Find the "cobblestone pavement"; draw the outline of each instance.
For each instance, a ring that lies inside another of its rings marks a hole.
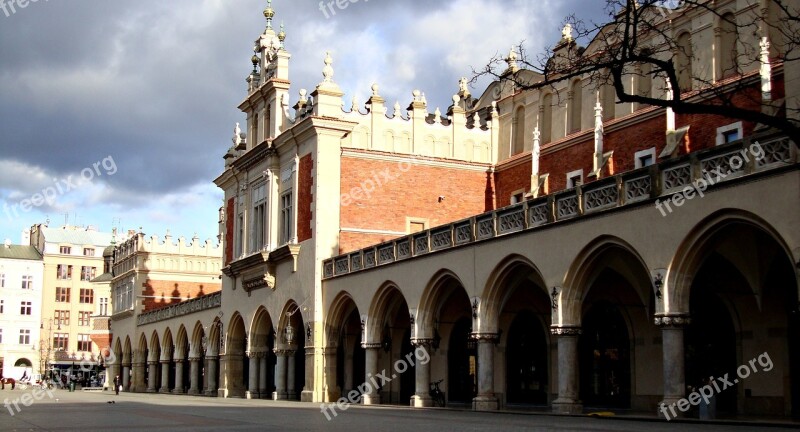
[[[383,432],[432,431],[440,432],[535,431],[731,431],[732,425],[714,425],[657,421],[643,421],[585,417],[566,417],[534,414],[482,413],[438,409],[418,410],[400,407],[371,407],[353,406],[332,416],[329,410],[330,421],[321,411],[320,404],[234,399],[221,399],[172,395],[99,393],[55,391],[51,392],[27,390],[0,390],[0,400],[4,405],[0,410],[0,431],[185,431],[355,431],[374,430]],[[736,432],[763,431],[764,426],[734,426]],[[787,429],[798,430],[797,425]]]

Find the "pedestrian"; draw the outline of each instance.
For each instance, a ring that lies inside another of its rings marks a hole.
[[[115,390],[116,395],[119,395],[119,393],[121,386],[120,379],[119,375],[116,375],[113,382]]]

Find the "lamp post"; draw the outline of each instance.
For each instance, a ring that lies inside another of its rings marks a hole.
[[[54,318],[48,318],[47,339],[40,339],[39,352],[40,350],[39,364],[40,374],[44,375],[50,371],[51,366],[50,359],[53,349],[53,324]],[[57,330],[61,331],[61,324],[60,320],[57,320]],[[40,324],[40,330],[44,330],[44,320]]]

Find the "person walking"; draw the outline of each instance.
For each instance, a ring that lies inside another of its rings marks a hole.
[[[121,384],[119,375],[116,375],[114,379],[114,386],[116,395],[119,395]]]

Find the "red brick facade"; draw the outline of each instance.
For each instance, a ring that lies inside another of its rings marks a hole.
[[[312,219],[313,193],[313,178],[312,174],[313,166],[313,160],[310,154],[299,159],[298,196],[298,208],[297,212],[298,222],[298,242],[302,242],[310,239],[314,236],[311,224]]]
[[[481,170],[475,170],[475,165],[464,164],[466,169],[437,167],[343,156],[341,164],[341,228],[345,231],[340,234],[340,254],[393,238],[397,235],[350,232],[347,229],[386,231],[405,233],[409,230],[407,218],[426,222],[428,228],[471,216],[492,209],[491,186],[491,176]]]
[[[144,307],[144,312],[165,307],[172,304],[176,304],[182,302],[177,298],[193,298],[217,292],[221,290],[221,283],[196,283],[186,282],[164,281],[148,279],[144,284],[144,297],[143,301]]]

